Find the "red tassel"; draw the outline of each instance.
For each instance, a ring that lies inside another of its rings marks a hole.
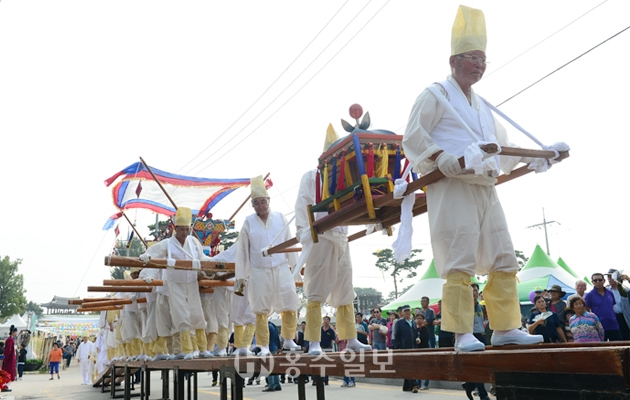
[[[343,149],[340,164],[338,179],[337,184],[337,191],[345,189],[346,185],[345,184],[345,165],[346,149]]]
[[[316,200],[316,204],[319,204],[321,201],[321,180],[320,169],[318,168],[316,173],[315,192]]]
[[[374,177],[374,157],[373,144],[369,142],[368,147],[368,161],[367,172],[368,178]]]

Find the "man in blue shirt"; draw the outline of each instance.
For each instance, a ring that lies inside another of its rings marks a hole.
[[[604,287],[604,275],[601,273],[594,273],[591,278],[594,287],[595,288],[585,295],[586,310],[595,313],[599,319],[605,331],[604,341],[617,341],[622,340],[620,329],[613,307],[616,303],[613,293]]]
[[[323,319],[323,324],[321,328],[321,336],[320,345],[323,351],[327,351],[325,350],[332,351],[333,349],[333,343],[336,343],[336,333],[330,325],[331,318],[326,315]],[[325,386],[329,384],[328,376],[324,376],[323,378]],[[313,376],[313,381],[312,385],[316,385],[316,376]]]

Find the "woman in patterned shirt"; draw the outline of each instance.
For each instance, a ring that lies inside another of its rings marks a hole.
[[[593,312],[586,311],[584,298],[577,296],[570,299],[570,308],[575,311],[575,315],[569,319],[570,327],[575,342],[601,342],[604,338],[604,329],[598,317]]]

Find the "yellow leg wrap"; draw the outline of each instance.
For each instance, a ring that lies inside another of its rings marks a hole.
[[[107,351],[107,356],[108,360],[111,360],[116,357],[116,349],[114,348],[109,348]]]
[[[245,326],[245,329],[243,337],[243,347],[250,348],[251,346],[256,327],[254,324],[249,324]]]
[[[133,355],[133,351],[131,342],[124,344],[124,351],[126,356],[131,356]]]
[[[191,335],[191,342],[193,347],[193,351],[199,351],[199,348],[197,343],[196,336]],[[204,333],[204,337],[205,339],[205,335]]]
[[[180,340],[182,351],[185,354],[189,354],[193,352],[193,345],[191,335],[189,330],[185,331],[180,332]]]
[[[200,351],[205,351],[207,348],[207,343],[205,329],[196,329],[195,332],[196,343],[199,350]]]
[[[245,326],[243,325],[236,326],[235,324],[234,329],[234,345],[236,348],[240,348],[244,347],[243,344],[243,338],[245,331]]]
[[[442,317],[441,328],[445,331],[457,333],[473,333],[474,306],[473,293],[469,274],[464,272],[453,272],[448,275],[446,283],[443,285],[442,304]]]
[[[520,305],[518,297],[516,271],[512,272],[491,272],[488,276],[488,280],[483,292],[486,308],[491,329],[496,330],[509,330],[519,328],[521,325]]]
[[[145,355],[153,357],[156,355],[153,351],[152,346],[153,343],[151,342],[149,343],[143,343],[143,351]]]
[[[206,350],[208,351],[212,351],[217,341],[217,333],[211,332],[213,333],[207,333],[206,336]]]
[[[178,354],[182,352],[182,348],[181,346],[180,335],[176,334],[169,337],[170,349],[172,350],[172,354]]]
[[[169,354],[169,352],[167,346],[166,338],[164,337],[158,337],[156,341],[155,342],[154,347],[153,349],[156,354]]]
[[[217,335],[216,345],[219,350],[224,349],[227,347],[229,339],[229,333],[227,329],[225,328],[219,328],[219,331]]]
[[[284,339],[291,340],[295,339],[297,328],[297,312],[293,311],[286,311],[281,314],[282,325],[281,328],[281,334]]]
[[[338,334],[340,340],[344,340],[354,338],[358,337],[357,336],[355,325],[354,309],[352,304],[347,304],[349,305],[344,305],[337,308],[337,313],[336,322]]]
[[[141,339],[137,338],[132,340],[131,345],[132,356],[139,356],[142,352],[143,345]]]
[[[321,303],[309,300],[308,299],[306,307],[306,330],[304,338],[310,342],[321,342],[321,326],[322,322],[321,309]]]
[[[267,315],[263,314],[256,314],[256,323],[255,327],[256,341],[257,346],[269,346],[269,338],[270,336],[268,326],[268,322]]]

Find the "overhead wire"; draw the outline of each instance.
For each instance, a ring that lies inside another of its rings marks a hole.
[[[209,142],[208,146],[191,159],[178,170],[179,171],[183,169],[211,147],[214,143],[222,137],[238,122],[251,110],[253,106],[257,104],[264,95],[277,83],[310,46],[321,34],[342,10],[349,1],[347,0],[335,13],[329,20],[293,60],[282,72],[262,93],[243,113],[214,140]],[[197,167],[198,165],[189,170],[189,171]]]
[[[630,25],[605,40],[576,57],[553,71],[549,73],[533,83],[518,92],[497,105],[496,107],[498,107],[512,99],[539,83],[543,80],[557,72],[597,48],[607,42],[616,37],[630,28]]]
[[[290,101],[306,86],[343,50],[380,12],[389,2],[391,0],[388,0],[347,42],[308,80],[277,109],[247,135],[228,150],[224,152],[222,152],[220,156],[201,170],[204,170],[210,167],[221,159],[245,140],[247,139],[261,127],[278,112]]]
[[[508,65],[533,49],[549,39],[565,29],[588,14],[608,1],[609,0],[605,0],[588,11],[553,33],[532,46],[519,54],[491,72],[485,76],[486,78],[490,76],[504,67]]]

